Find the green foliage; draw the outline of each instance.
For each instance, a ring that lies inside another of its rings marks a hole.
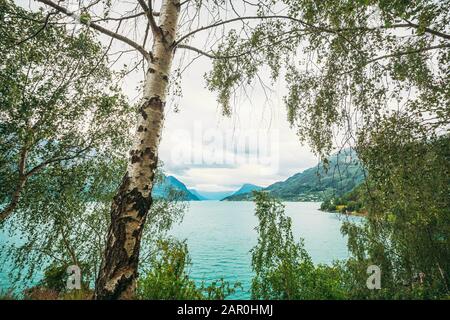
[[[336,211],[336,207],[334,199],[330,198],[327,199],[321,203],[320,209],[324,211],[327,211],[332,212]]]
[[[144,271],[144,276],[139,278],[137,294],[137,298],[141,299],[158,300],[196,300],[200,299],[219,300],[225,299],[228,295],[233,294],[240,285],[237,283],[232,286],[227,282],[222,279],[214,282],[207,286],[202,282],[200,286],[190,279],[188,274],[187,269],[190,264],[190,260],[186,243],[171,239],[157,240],[157,252],[152,258],[149,271]]]
[[[133,111],[114,82],[114,74],[108,69],[108,61],[102,47],[87,29],[76,33],[69,32],[64,25],[49,24],[42,29],[42,21],[46,20],[42,12],[31,13],[8,0],[0,2],[0,59],[2,63],[0,70],[0,178],[0,212],[10,207],[15,211],[27,212],[32,210],[35,204],[50,201],[54,195],[47,188],[48,180],[55,176],[68,173],[72,168],[87,162],[108,162],[123,157],[128,143],[129,120],[133,117]]]
[[[55,170],[42,172],[38,181],[30,180],[30,189],[34,187],[36,192],[42,192],[45,201],[29,201],[24,195],[23,202],[28,206],[26,211],[18,210],[3,226],[3,230],[11,235],[11,241],[5,241],[2,245],[2,253],[1,258],[13,263],[17,267],[11,270],[10,279],[23,285],[33,285],[37,274],[48,266],[54,264],[61,266],[61,261],[66,261],[76,265],[83,261],[82,274],[86,282],[92,283],[100,262],[109,215],[110,203],[124,170],[124,164],[122,160],[110,161],[92,159],[72,167],[58,166],[54,167],[58,174],[53,174]],[[22,239],[18,241],[16,235],[20,235]],[[45,181],[45,188],[40,184]]]
[[[364,213],[365,209],[364,198],[365,198],[364,194],[366,187],[365,183],[361,183],[360,185],[340,197],[331,197],[327,199],[321,203],[320,209],[324,211],[334,212],[338,211],[342,213]]]
[[[72,264],[72,262],[68,263],[63,263],[59,262],[59,263],[54,262],[47,267],[44,271],[44,276],[38,285],[57,292],[61,293],[66,291],[67,281],[68,276],[67,272],[67,268]],[[89,284],[82,280],[81,284],[83,289],[89,288]],[[88,270],[85,265],[79,263],[79,267],[83,270]]]
[[[11,235],[12,243],[1,243],[1,259],[13,262],[16,268],[10,270],[10,279],[15,283],[22,279],[21,287],[34,283],[37,273],[54,261],[85,261],[88,266],[82,270],[87,282],[92,279],[99,264],[110,203],[114,190],[124,171],[124,154],[128,139],[128,122],[133,112],[114,83],[105,53],[100,45],[86,29],[73,35],[63,26],[50,24],[42,29],[42,22],[45,18],[42,12],[32,13],[8,1],[0,1],[0,57],[2,64],[0,71],[0,205],[0,212],[15,203],[12,216],[2,224],[3,230]],[[13,235],[21,235],[18,242]]]
[[[44,276],[40,283],[41,285],[58,292],[61,292],[65,290],[67,277],[66,269],[69,264],[59,265],[55,264],[51,264],[46,268],[44,272]]]
[[[126,152],[129,144],[130,122],[134,117],[134,110],[128,103],[116,84],[116,77],[109,67],[108,56],[89,28],[82,28],[75,32],[65,25],[49,24],[42,28],[45,17],[42,11],[31,12],[9,1],[0,1],[0,59],[2,63],[0,71],[0,213],[14,201],[15,193],[19,195],[16,206],[8,219],[1,224],[2,230],[10,235],[9,240],[1,244],[1,259],[13,263],[15,268],[7,267],[13,284],[21,283],[19,289],[36,284],[36,275],[48,266],[61,265],[61,261],[76,264],[82,262],[82,275],[86,283],[92,284],[100,264],[107,229],[110,219],[109,212],[112,199],[126,169]],[[165,199],[158,199],[154,201],[143,236],[145,243],[141,248],[143,267],[153,251],[153,239],[160,237],[182,216],[186,205],[181,203],[178,195],[172,193]]]
[[[70,261],[70,264],[79,265],[81,269],[83,280],[87,284],[93,284],[100,265],[108,224],[110,220],[109,211],[111,202],[124,171],[124,161],[110,162],[98,162],[93,160],[68,170],[63,168],[60,175],[47,177],[47,192],[52,195],[48,202],[34,203],[30,210],[33,215],[25,219],[20,211],[15,214],[13,218],[4,225],[4,230],[10,232],[12,243],[2,243],[2,258],[14,263],[16,268],[11,270],[10,278],[16,282],[20,282],[21,286],[34,285],[37,273],[49,266],[58,266],[62,268],[61,261]],[[155,241],[169,230],[173,223],[180,221],[187,205],[179,193],[169,194],[167,199],[156,199],[153,204],[149,216],[148,222],[145,226],[141,248],[141,268],[145,268],[149,265],[149,261],[155,250]],[[15,243],[14,234],[19,234],[24,238],[19,243]],[[159,170],[157,176],[162,175]]]
[[[362,225],[344,224],[343,233],[349,236],[349,248],[354,256],[348,263],[348,273],[355,278],[361,277],[365,266],[372,264],[379,265],[382,271],[382,290],[370,295],[359,284],[351,287],[352,294],[358,298],[376,298],[397,299],[401,298],[436,299],[445,298],[449,292],[450,256],[450,206],[449,199],[450,147],[448,135],[439,135],[430,139],[427,134],[421,132],[421,127],[407,119],[389,118],[375,129],[369,144],[359,153],[366,164],[370,174],[370,188],[366,190],[367,195],[365,203],[368,211],[367,221]],[[396,131],[396,138],[389,132]]]
[[[168,241],[159,241],[157,247],[160,250],[159,257],[153,257],[151,265],[152,269],[139,279],[137,294],[139,299],[165,300],[190,299],[197,299],[201,297],[196,288],[195,282],[189,279],[185,270],[189,260],[186,243],[182,242]]]
[[[352,0],[336,1],[291,0],[277,1],[258,1],[255,11],[261,19],[244,25],[238,32],[233,27],[221,41],[214,54],[220,58],[213,60],[213,69],[206,77],[209,89],[218,93],[218,101],[227,115],[231,112],[230,100],[233,94],[238,94],[242,86],[249,83],[258,84],[260,73],[269,70],[273,80],[281,78],[285,81],[288,91],[284,98],[289,122],[298,132],[300,140],[309,144],[321,157],[330,153],[337,133],[341,133],[347,145],[354,143],[355,132],[368,132],[385,114],[399,109],[406,115],[426,121],[435,117],[441,121],[428,122],[428,126],[435,128],[444,128],[449,118],[449,51],[450,47],[448,30],[450,5],[448,1],[356,1]],[[274,12],[282,12],[275,19]]]
[[[338,147],[351,146],[355,148],[368,175],[368,180],[354,200],[352,194],[324,203],[324,207],[358,210],[363,205],[367,215],[366,223],[359,225],[346,223],[342,231],[349,236],[349,247],[353,257],[342,266],[345,290],[354,298],[440,298],[448,296],[449,284],[449,178],[448,132],[450,115],[450,79],[448,75],[450,60],[450,47],[448,30],[450,5],[449,1],[328,1],[291,0],[279,2],[259,1],[258,16],[271,15],[275,6],[282,7],[286,17],[267,19],[244,26],[242,32],[231,31],[215,53],[219,57],[228,55],[229,59],[216,59],[207,78],[210,89],[218,92],[219,101],[227,111],[232,108],[221,100],[238,91],[241,85],[258,79],[258,72],[269,69],[273,78],[284,77],[288,90],[285,99],[289,123],[298,130],[300,140],[309,144],[318,155],[327,156],[338,142]],[[256,281],[256,296],[262,295],[265,284],[274,291],[274,297],[294,296],[295,283],[281,291],[282,275],[294,277],[290,271],[277,271],[280,267],[295,265],[301,255],[292,243],[288,245],[280,241],[273,248],[285,262],[274,261],[268,251],[267,258],[253,262],[262,278]],[[365,287],[366,269],[371,264],[380,265],[383,275],[381,290],[370,291]],[[287,223],[280,219],[280,227]],[[258,252],[268,245],[263,243]]]
[[[347,296],[342,284],[342,277],[339,266],[314,265],[310,257],[304,248],[303,241],[296,242],[291,232],[291,219],[284,214],[284,207],[279,201],[272,198],[265,192],[255,192],[256,209],[255,213],[259,221],[257,229],[258,237],[257,245],[252,250],[252,267],[255,273],[252,283],[252,299],[343,299]]]

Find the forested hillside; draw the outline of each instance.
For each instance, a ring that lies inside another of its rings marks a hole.
[[[325,161],[320,162],[317,166],[296,174],[281,182],[277,182],[263,189],[272,196],[278,199],[288,201],[322,201],[330,197],[342,195],[359,185],[364,179],[364,173],[357,156],[356,153],[349,150],[345,150],[340,153],[335,154]],[[254,195],[250,192],[242,194],[233,195],[224,199],[230,201],[236,201],[251,200]]]

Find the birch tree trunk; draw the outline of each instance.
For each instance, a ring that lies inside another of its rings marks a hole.
[[[158,147],[163,126],[165,101],[170,70],[173,57],[173,50],[172,45],[175,39],[180,5],[179,0],[165,0],[162,5],[160,16],[160,24],[155,32],[153,45],[149,60],[149,68],[146,74],[143,92],[143,99],[140,106],[137,128],[130,154],[127,171],[124,176],[111,208],[111,222],[108,232],[106,246],[101,267],[96,282],[95,299],[132,299],[135,293],[141,237],[149,209],[152,203],[151,193],[158,160]]]

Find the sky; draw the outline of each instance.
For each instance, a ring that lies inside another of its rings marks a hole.
[[[179,101],[179,113],[172,112],[169,103],[160,149],[160,158],[164,163],[165,171],[177,177],[189,187],[202,191],[235,190],[245,183],[250,183],[265,187],[275,182],[283,180],[294,174],[317,164],[317,159],[307,147],[301,146],[294,128],[290,128],[286,118],[286,110],[282,101],[283,93],[282,82],[273,84],[273,91],[267,99],[261,88],[256,87],[249,98],[243,97],[236,102],[235,109],[229,118],[222,115],[221,110],[216,101],[216,95],[205,88],[204,74],[210,70],[210,61],[206,58],[199,58],[183,76],[182,83],[183,96]]]
[[[294,174],[317,164],[318,159],[312,153],[308,147],[301,145],[295,131],[287,122],[286,110],[282,101],[285,90],[282,80],[271,84],[268,72],[263,72],[259,75],[270,87],[270,92],[259,87],[246,88],[246,94],[241,94],[233,104],[233,112],[230,118],[224,117],[216,100],[216,94],[207,90],[204,76],[211,68],[211,60],[205,57],[201,57],[193,62],[183,73],[181,81],[182,97],[173,99],[169,95],[165,113],[166,118],[160,146],[159,157],[164,163],[163,170],[169,175],[173,175],[184,183],[187,187],[201,191],[211,192],[236,190],[246,182],[265,187],[275,182],[284,180]],[[126,77],[121,84],[124,92],[134,104],[139,101],[139,84],[145,74],[142,70],[137,70]],[[129,66],[136,62],[136,53],[123,55],[114,66],[118,71],[125,63]],[[185,56],[176,52],[173,70],[177,67],[182,58],[185,64],[196,55],[189,53]],[[130,48],[120,42],[114,41],[111,51]],[[35,1],[20,0],[16,3],[36,9]],[[198,44],[205,43],[208,33],[200,34],[193,40]],[[69,8],[74,12],[77,8],[76,2]],[[110,41],[101,36],[101,40],[106,44]],[[175,102],[179,111],[175,113]]]

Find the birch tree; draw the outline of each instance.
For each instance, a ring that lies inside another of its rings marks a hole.
[[[134,3],[88,1],[78,4],[72,12],[64,2],[54,2],[50,0],[38,0],[49,13],[57,12],[59,19],[63,16],[77,20],[91,30],[123,43],[143,57],[145,74],[137,120],[135,124],[136,132],[129,154],[128,166],[111,208],[111,219],[102,266],[96,282],[96,299],[127,299],[132,297],[135,291],[142,231],[152,202],[151,193],[158,156],[158,145],[162,132],[169,82],[177,73],[172,64],[176,54],[188,51],[213,60],[213,69],[206,79],[208,88],[216,92],[224,114],[230,114],[232,110],[231,100],[234,95],[251,83],[260,82],[260,71],[267,67],[273,80],[284,75],[289,91],[286,100],[289,121],[299,130],[301,140],[310,143],[319,155],[331,151],[334,128],[348,129],[352,113],[346,107],[350,105],[358,105],[363,123],[370,123],[372,112],[386,101],[381,98],[389,95],[385,88],[380,92],[375,80],[394,70],[394,78],[408,75],[406,70],[398,67],[404,57],[410,57],[422,67],[430,58],[427,54],[435,51],[444,62],[442,66],[448,63],[449,34],[445,29],[449,22],[445,5],[426,0],[419,6],[395,0],[392,5],[376,1],[277,1],[259,1],[193,0],[189,1],[171,0],[152,1],[138,0]],[[200,34],[206,35],[200,44],[194,37]],[[414,79],[418,85],[424,84],[423,78]],[[402,42],[406,35],[408,42]]]
[[[177,34],[178,25],[191,24],[201,10],[209,10],[208,6],[222,6],[224,1],[212,1],[208,3],[199,1],[164,0],[159,3],[159,11],[155,12],[153,1],[137,1],[137,6],[130,15],[112,16],[109,10],[97,17],[95,6],[100,2],[94,1],[81,5],[76,13],[60,4],[47,0],[38,0],[48,9],[76,19],[90,28],[116,40],[122,41],[141,54],[146,64],[145,79],[142,90],[142,96],[133,144],[129,152],[129,160],[126,172],[111,206],[111,221],[102,266],[96,282],[96,299],[124,299],[131,298],[135,291],[142,231],[152,202],[151,193],[153,185],[154,173],[158,160],[158,146],[162,131],[166,96],[172,61],[176,50],[186,49],[209,56],[211,55],[184,43],[197,32],[222,26],[223,22],[216,21],[206,27],[186,31],[184,35]],[[143,39],[139,40],[119,34],[121,22],[130,20],[142,28]],[[106,26],[111,21],[119,25],[113,31]],[[184,9],[184,21],[179,21],[180,11]],[[147,19],[142,26],[138,19],[143,16]],[[150,34],[152,44],[147,47],[147,41]],[[243,19],[239,18],[224,23],[231,23]],[[259,16],[253,16],[248,19],[255,19]]]

